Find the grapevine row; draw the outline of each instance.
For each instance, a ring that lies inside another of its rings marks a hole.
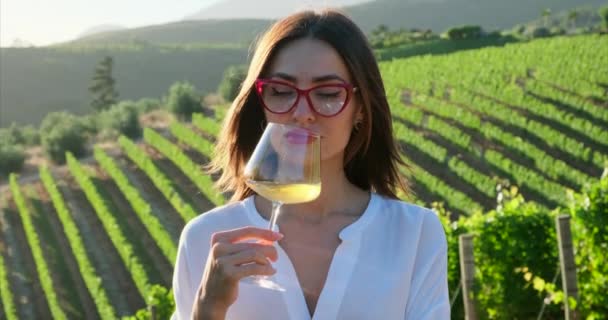
[[[181,142],[186,144],[190,147],[194,148],[195,150],[209,159],[213,158],[212,157],[214,146],[208,141],[203,138],[195,132],[179,122],[175,122],[170,125],[170,130],[173,136],[174,136]]]
[[[427,112],[456,121],[465,127],[472,129],[478,132],[486,138],[503,145],[521,152],[534,160],[536,167],[554,179],[562,177],[579,186],[583,186],[584,182],[589,181],[590,177],[576,169],[571,167],[561,160],[552,157],[548,155],[542,150],[518,136],[513,135],[486,121],[482,121],[478,116],[463,108],[459,108],[436,99],[417,94],[413,100],[417,107],[423,108]]]
[[[18,184],[16,174],[11,174],[9,178],[11,191],[21,219],[28,244],[31,250],[40,284],[43,290],[53,318],[56,319],[67,319],[66,315],[61,308],[55,290],[52,277],[47,264],[44,258],[43,251],[31,217],[30,209],[27,204]]]
[[[128,179],[112,158],[105,153],[101,148],[95,146],[94,154],[95,158],[103,170],[112,178],[135,212],[140,220],[152,237],[167,259],[174,265],[177,252],[176,247],[167,231],[155,215],[152,214],[151,206],[141,196],[139,191],[130,183]]]
[[[192,124],[196,126],[196,127],[212,136],[217,137],[221,129],[217,119],[211,119],[206,117],[199,113],[194,113],[192,116]]]
[[[188,202],[184,200],[176,190],[176,188],[173,183],[153,162],[146,153],[142,150],[133,142],[125,136],[120,136],[118,141],[124,153],[148,176],[155,186],[165,197],[182,217],[185,222],[187,222],[197,216],[196,212]]]
[[[142,297],[146,297],[150,284],[149,277],[143,265],[137,256],[133,247],[127,239],[115,218],[106,205],[107,201],[99,192],[87,173],[75,157],[70,152],[66,152],[66,156],[68,168],[94,209],[111,241],[118,252],[125,266],[129,272],[138,290]]]
[[[222,195],[214,190],[213,182],[210,176],[202,174],[199,166],[192,161],[179,147],[157,133],[153,129],[145,128],[144,131],[144,140],[160,152],[169,159],[189,177],[203,194],[213,203],[217,206],[225,204],[225,200]]]
[[[78,228],[73,219],[58,189],[55,181],[48,167],[42,166],[40,169],[40,178],[51,199],[63,228],[85,284],[94,301],[101,319],[117,319],[116,312],[109,302],[107,293],[102,285],[101,280],[89,258],[83,245],[83,241]]]
[[[2,254],[0,254],[0,297],[2,304],[5,316],[7,320],[17,320],[16,308],[14,302],[14,298],[10,288],[8,276],[7,271]]]

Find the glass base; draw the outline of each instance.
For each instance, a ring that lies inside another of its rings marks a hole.
[[[249,283],[247,284],[259,286],[267,289],[284,292],[286,290],[285,289],[274,281],[273,281],[271,277],[267,276],[251,276],[243,278],[240,281],[244,283]]]

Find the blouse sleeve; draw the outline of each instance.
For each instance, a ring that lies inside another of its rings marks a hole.
[[[180,320],[191,319],[192,308],[196,292],[192,285],[189,258],[189,254],[187,236],[187,228],[181,233],[173,278],[173,290],[175,301],[175,311],[171,319],[174,320]]]
[[[445,233],[442,225],[437,216],[433,212],[427,211],[425,216],[419,241],[416,259],[414,266],[412,282],[407,304],[405,320],[446,319],[450,319],[450,307],[447,280],[447,243]]]

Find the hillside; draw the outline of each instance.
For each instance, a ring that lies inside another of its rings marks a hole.
[[[261,32],[265,30],[271,23],[271,20],[265,19],[246,19],[232,20],[211,19],[200,21],[181,21],[165,24],[134,28],[118,31],[111,31],[98,33],[88,36],[84,36],[67,44],[83,45],[90,44],[96,45],[140,42],[154,44],[180,44],[203,43],[212,45],[215,44],[239,44],[246,46]]]
[[[114,60],[114,76],[120,99],[137,99],[145,97],[161,98],[174,82],[188,80],[202,93],[215,92],[226,67],[230,65],[244,63],[247,59],[248,49],[240,46],[221,46],[195,45],[174,47],[170,46],[154,46],[142,44],[131,45],[67,46],[43,48],[0,48],[0,58],[2,65],[0,76],[0,104],[2,108],[0,115],[0,126],[8,126],[12,122],[38,125],[48,112],[67,110],[79,115],[91,113],[89,88],[95,67],[105,55],[111,55]]]
[[[509,1],[493,0],[489,1],[469,0],[454,0],[439,2],[426,2],[410,3],[398,0],[383,0],[358,5],[347,8],[347,11],[364,30],[370,30],[379,25],[384,24],[392,28],[409,28],[430,29],[436,32],[442,32],[451,27],[459,25],[480,25],[486,30],[499,30],[512,27],[513,25],[538,18],[544,9],[550,9],[554,12],[566,10],[586,5],[596,7],[608,4],[607,0],[519,0]]]
[[[261,2],[256,2],[244,0],[224,0],[216,3],[184,18],[186,20],[226,19],[241,19],[246,18],[269,19],[275,19],[289,14],[295,11],[313,7],[322,7],[327,6],[340,7],[359,4],[371,1],[369,0],[268,0]],[[412,0],[406,0],[407,3]]]
[[[89,113],[89,94],[87,90],[96,63],[105,55],[113,55],[116,66],[115,76],[121,99],[136,99],[144,97],[157,97],[173,83],[180,80],[189,80],[203,93],[215,90],[223,72],[230,65],[247,63],[248,51],[254,38],[270,25],[271,20],[257,19],[214,20],[184,21],[124,30],[96,33],[69,43],[40,48],[0,48],[0,62],[2,69],[0,76],[0,127],[8,126],[13,122],[37,125],[44,116],[51,111],[66,110],[79,114]],[[583,5],[596,6],[607,1],[590,0],[580,1],[565,0],[505,1],[483,1],[478,3],[471,0],[437,1],[404,1],[382,0],[351,6],[345,9],[365,31],[369,32],[380,24],[387,24],[392,30],[404,27],[430,28],[440,33],[450,26],[465,24],[479,24],[488,30],[505,28],[537,18],[543,9],[550,8],[555,12]],[[387,58],[429,53],[434,42],[379,55]],[[448,44],[438,44],[446,49],[440,53],[454,52],[464,46]]]
[[[89,28],[82,32],[81,33],[78,37],[78,38],[82,38],[96,34],[105,32],[109,32],[127,29],[124,27],[119,25],[109,24],[104,24],[102,25],[94,26]]]
[[[501,296],[511,308],[498,308],[495,300],[486,300],[484,306],[521,318],[535,317],[543,298],[510,265],[526,265],[536,275],[550,280],[557,264],[555,247],[547,248],[553,221],[548,212],[556,207],[569,207],[573,198],[570,192],[583,190],[591,183],[597,183],[608,164],[608,42],[605,35],[554,38],[438,56],[426,56],[382,62],[381,69],[393,115],[393,127],[404,158],[413,171],[402,171],[412,181],[415,194],[403,199],[428,206],[439,201],[456,217],[468,217],[495,209],[498,201],[505,208],[488,213],[498,221],[513,216],[511,230],[493,229],[501,226],[479,217],[469,221],[469,225],[480,224],[478,232],[492,230],[516,237],[496,239],[497,247],[480,246],[475,252],[486,256],[479,273],[502,268],[500,284],[487,277],[480,285],[491,291],[511,282],[519,285],[513,296]],[[80,162],[72,158],[66,166],[40,170],[42,179],[21,183],[14,177],[10,190],[6,184],[0,186],[0,270],[0,286],[5,314],[14,313],[18,319],[39,319],[51,313],[65,313],[69,318],[114,319],[145,307],[148,295],[167,296],[150,285],[170,286],[178,236],[185,223],[197,215],[225,202],[225,198],[211,188],[212,178],[201,173],[200,166],[207,163],[219,126],[219,120],[196,114],[192,123],[174,123],[167,129],[145,129],[143,140],[135,142],[122,138],[114,146],[98,147],[93,158]],[[457,234],[448,216],[444,216],[450,244],[450,289],[453,294],[458,282]],[[597,304],[583,304],[585,309],[603,310],[602,294],[587,293],[598,282],[581,276],[581,296]],[[548,318],[560,318],[560,305],[550,304],[546,311]],[[516,193],[531,201],[526,204],[504,202]],[[581,224],[573,231],[577,241],[588,237]],[[454,318],[462,318],[461,306],[455,305]],[[578,242],[581,255],[592,246]],[[606,230],[605,218],[603,224],[592,224],[594,229]],[[588,272],[585,257],[578,272]],[[497,193],[497,183],[510,192]],[[589,196],[581,210],[589,210]],[[528,241],[537,235],[541,241]]]
[[[557,12],[583,6],[597,7],[608,4],[607,0],[516,0],[507,2],[498,0],[484,1],[470,0],[428,1],[376,0],[349,6],[343,8],[367,34],[382,23],[392,29],[407,28],[430,29],[439,33],[450,27],[466,24],[480,25],[487,30],[496,30],[510,28],[514,25],[539,18],[543,10],[548,9]],[[112,32],[106,32],[75,40],[75,43],[122,43],[134,40],[156,43],[182,43],[193,42],[216,43],[249,43],[259,31],[263,30],[278,16],[274,15],[257,16],[266,12],[272,12],[274,1],[268,1],[257,3],[241,0],[220,1],[216,4],[224,13],[216,15],[204,12],[213,8],[203,8],[202,12],[186,16],[184,21]],[[290,2],[277,1],[284,10],[288,10],[286,5],[299,6]],[[227,8],[242,8],[242,11],[233,10],[234,15],[228,17]],[[343,0],[335,3],[347,3],[362,2],[356,0]],[[255,12],[255,19],[251,19],[251,11]],[[255,6],[255,10],[251,10],[249,6]]]

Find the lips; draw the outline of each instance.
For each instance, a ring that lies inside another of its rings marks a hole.
[[[290,143],[293,144],[308,144],[312,143],[313,139],[313,138],[306,130],[300,129],[295,129],[288,131],[285,135],[286,140]]]

